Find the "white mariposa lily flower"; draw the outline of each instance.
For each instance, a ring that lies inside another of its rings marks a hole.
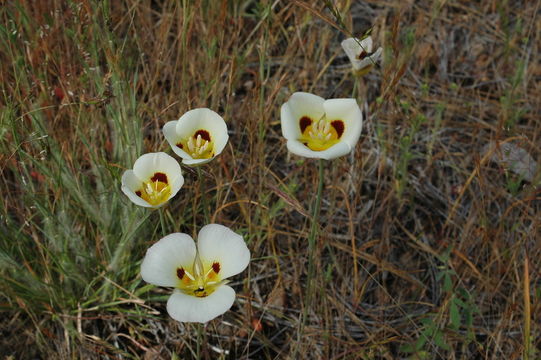
[[[371,35],[361,40],[354,38],[349,38],[342,41],[341,45],[352,64],[353,70],[356,75],[363,75],[369,72],[374,65],[378,62],[381,56],[383,49],[380,47],[373,52],[372,50],[373,46],[373,41]]]
[[[207,108],[198,108],[187,112],[176,121],[171,121],[166,123],[163,128],[163,134],[175,153],[183,159],[183,163],[187,165],[198,165],[206,163],[222,152],[226,145],[228,140],[227,126],[222,117],[215,112]]]
[[[144,154],[135,161],[133,169],[125,171],[122,177],[122,185],[121,189],[124,193],[131,201],[140,206],[153,208],[157,208],[162,206],[180,190],[184,182],[179,163],[172,157],[162,152]]]
[[[205,323],[226,312],[233,304],[235,297],[235,292],[227,283],[226,279],[243,271],[248,265],[250,258],[250,253],[242,237],[225,226],[216,224],[210,224],[203,227],[199,232],[197,246],[189,235],[182,233],[174,233],[164,237],[148,249],[141,266],[141,276],[147,282],[155,285],[176,288],[167,303],[167,310],[171,317],[178,321]]]
[[[302,92],[295,92],[281,108],[281,122],[282,134],[287,140],[288,150],[294,154],[310,158],[320,158],[330,160],[348,154],[355,146],[360,136],[362,127],[362,113],[355,99],[330,99],[326,100],[318,96]]]

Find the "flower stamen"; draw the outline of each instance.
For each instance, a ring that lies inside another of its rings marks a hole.
[[[220,262],[215,261],[209,267],[205,266],[197,255],[193,265],[193,275],[184,268],[181,267],[177,269],[177,277],[181,280],[179,283],[178,288],[186,294],[198,297],[205,297],[213,293],[219,285],[223,283],[220,279],[219,273],[221,268]]]
[[[166,174],[160,172],[156,172],[147,182],[143,182],[141,189],[135,191],[136,195],[140,197],[151,205],[156,206],[168,200],[171,193],[171,188]]]
[[[344,131],[344,122],[341,120],[328,121],[324,116],[316,122],[312,121],[308,116],[303,116],[299,121],[299,125],[301,132],[301,136],[299,140],[307,147],[314,151],[320,151],[325,150],[338,143]]]
[[[195,132],[192,136],[189,136],[186,140],[178,142],[177,146],[182,149],[189,154],[192,158],[197,159],[206,159],[210,158],[214,155],[213,150],[214,146],[210,135],[208,131],[201,129]]]

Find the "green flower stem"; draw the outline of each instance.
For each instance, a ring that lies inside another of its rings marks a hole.
[[[312,293],[311,289],[313,284],[312,283],[314,279],[314,261],[316,253],[316,244],[317,232],[319,225],[319,214],[321,206],[321,201],[323,188],[324,178],[324,160],[320,158],[318,164],[319,170],[318,185],[316,198],[312,216],[312,222],[309,237],[308,239],[309,251],[308,267],[307,296],[306,297],[308,305],[312,305],[310,303]]]
[[[197,167],[198,180],[199,184],[199,191],[201,199],[201,204],[203,208],[203,209],[205,224],[208,224],[210,216],[209,215],[208,211],[207,200],[205,194],[205,187],[203,174],[201,168],[202,167]]]
[[[203,209],[204,217],[204,225],[208,224],[209,220],[208,206],[206,196],[205,185],[204,181],[205,181],[202,170],[200,166],[196,167],[197,171],[199,187],[198,186],[198,191],[200,194],[201,201],[201,205]],[[197,339],[196,348],[196,359],[202,359],[202,352],[204,351],[204,347],[206,335],[205,329],[203,325],[198,323],[196,326]],[[197,212],[198,206],[194,207],[194,219],[196,219]]]
[[[167,232],[166,231],[165,223],[164,212],[165,211],[163,208],[160,208],[158,209],[159,213],[160,224],[161,224],[162,237],[166,236]]]
[[[312,307],[313,291],[315,278],[314,278],[316,250],[316,242],[319,224],[319,217],[324,180],[324,160],[319,158],[318,167],[319,172],[317,193],[313,210],[311,227],[308,239],[308,270],[306,291],[305,298],[305,302],[301,316],[297,343],[299,346],[302,342],[304,330],[308,314],[308,310]],[[293,358],[296,358],[298,348],[297,346]]]
[[[355,99],[357,98],[358,88],[358,83],[359,82],[355,81],[353,83],[352,95],[350,96]],[[359,81],[361,81],[360,78]]]

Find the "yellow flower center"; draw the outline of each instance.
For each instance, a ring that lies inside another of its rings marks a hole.
[[[216,261],[213,262],[207,266],[204,266],[197,257],[191,271],[183,267],[176,268],[176,275],[179,281],[177,287],[186,294],[197,297],[206,297],[213,293],[216,289],[219,286],[224,283],[220,279],[219,273],[221,269],[220,263]]]
[[[168,200],[170,196],[171,192],[171,188],[166,174],[160,172],[156,172],[147,182],[143,182],[141,189],[137,190],[136,194],[144,200],[153,206],[156,206]]]
[[[176,144],[180,148],[190,155],[194,159],[208,159],[214,156],[214,146],[210,134],[207,130],[199,129],[192,135]]]
[[[337,120],[329,121],[324,117],[317,121],[312,120],[309,116],[302,116],[299,121],[299,125],[301,132],[301,136],[298,140],[310,149],[314,151],[321,151],[326,150],[337,143],[338,143],[344,132],[345,126],[343,120]]]

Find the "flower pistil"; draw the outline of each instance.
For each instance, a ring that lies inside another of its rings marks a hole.
[[[219,274],[221,267],[219,262],[215,261],[209,266],[204,266],[197,255],[193,266],[193,270],[191,271],[182,267],[176,268],[176,274],[179,282],[177,286],[185,294],[197,297],[207,297],[215,291],[217,287],[226,283],[226,280],[222,281],[221,282]]]

